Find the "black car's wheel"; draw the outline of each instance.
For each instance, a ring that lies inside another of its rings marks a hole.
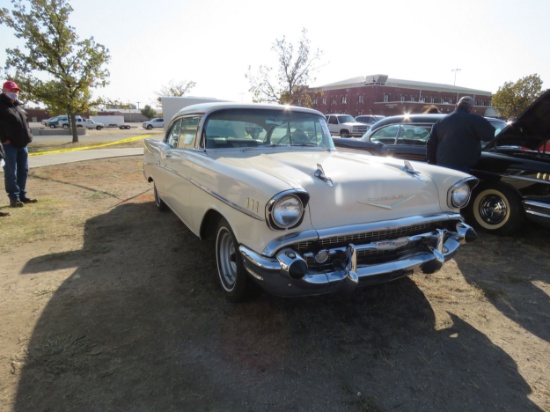
[[[150,130],[154,127],[153,126],[149,124],[150,125],[147,125],[146,129],[149,130]]]
[[[155,205],[156,205],[158,210],[163,212],[168,210],[168,208],[166,204],[164,202],[159,195],[155,184],[154,187],[154,193]]]
[[[524,216],[519,196],[510,188],[500,184],[494,184],[492,185],[484,185],[476,189],[473,194],[468,207],[468,211],[475,225],[491,233],[502,235],[508,235],[518,231],[521,227],[524,220]]]
[[[56,125],[55,124],[51,124],[48,126],[52,129],[56,128]]]
[[[225,219],[221,219],[217,227],[215,239],[215,248],[218,278],[221,286],[225,294],[231,301],[236,302],[244,300],[249,294],[251,285],[242,261],[242,257],[238,249],[238,244],[229,224]]]
[[[349,131],[344,129],[340,131],[340,137],[345,138],[351,137],[350,136]]]

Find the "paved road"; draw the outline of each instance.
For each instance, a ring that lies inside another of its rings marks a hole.
[[[102,149],[93,149],[74,151],[69,152],[48,154],[33,156],[29,156],[29,168],[51,165],[103,158],[107,158],[127,156],[134,156],[143,155],[143,148],[106,148]]]

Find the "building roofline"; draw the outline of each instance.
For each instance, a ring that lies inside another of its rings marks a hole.
[[[466,94],[479,95],[486,95],[490,96],[493,94],[490,91],[468,88],[452,85],[418,81],[390,78],[386,75],[382,74],[376,74],[378,75],[359,76],[324,85],[312,87],[312,89],[332,90],[346,88],[364,87],[370,85],[405,88],[428,90]]]

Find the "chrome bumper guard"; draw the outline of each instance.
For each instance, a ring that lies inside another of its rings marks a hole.
[[[391,240],[374,242],[361,245],[349,244],[345,247],[334,248],[322,251],[326,255],[344,257],[335,261],[330,270],[319,271],[307,266],[306,257],[314,257],[312,253],[302,256],[290,248],[284,248],[277,253],[275,258],[265,257],[241,245],[239,249],[242,255],[245,268],[260,284],[263,288],[272,294],[282,296],[303,296],[329,293],[344,289],[353,289],[357,287],[386,282],[410,275],[418,270],[429,274],[438,271],[458,250],[461,245],[477,239],[477,233],[468,225],[460,221],[456,226],[456,231],[438,229],[432,232]],[[397,249],[411,243],[418,243],[417,247],[407,253],[401,258],[391,261],[372,264],[359,264],[357,256],[360,251],[385,251]]]

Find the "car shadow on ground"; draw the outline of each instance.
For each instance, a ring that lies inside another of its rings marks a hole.
[[[170,213],[157,213],[152,203],[124,204],[86,222],[84,246],[81,251],[37,257],[28,262],[23,274],[39,274],[55,268],[77,266],[74,272],[54,294],[35,326],[21,373],[14,410],[121,410],[144,411],[219,410],[329,410],[334,411],[395,410],[452,411],[475,410],[539,410],[528,398],[529,388],[510,357],[464,320],[451,313],[449,328],[435,330],[435,313],[423,293],[409,278],[349,294],[299,299],[281,299],[264,294],[243,304],[230,304],[214,284],[212,249],[207,242],[200,242]]]
[[[479,231],[480,236],[474,247],[467,247],[462,249],[455,259],[467,282],[481,289],[484,295],[501,313],[533,334],[550,343],[550,297],[536,283],[550,285],[550,255],[548,251],[548,240],[550,236],[550,228],[542,227],[527,223],[522,231],[513,236],[501,237]],[[484,254],[481,260],[479,253]]]

